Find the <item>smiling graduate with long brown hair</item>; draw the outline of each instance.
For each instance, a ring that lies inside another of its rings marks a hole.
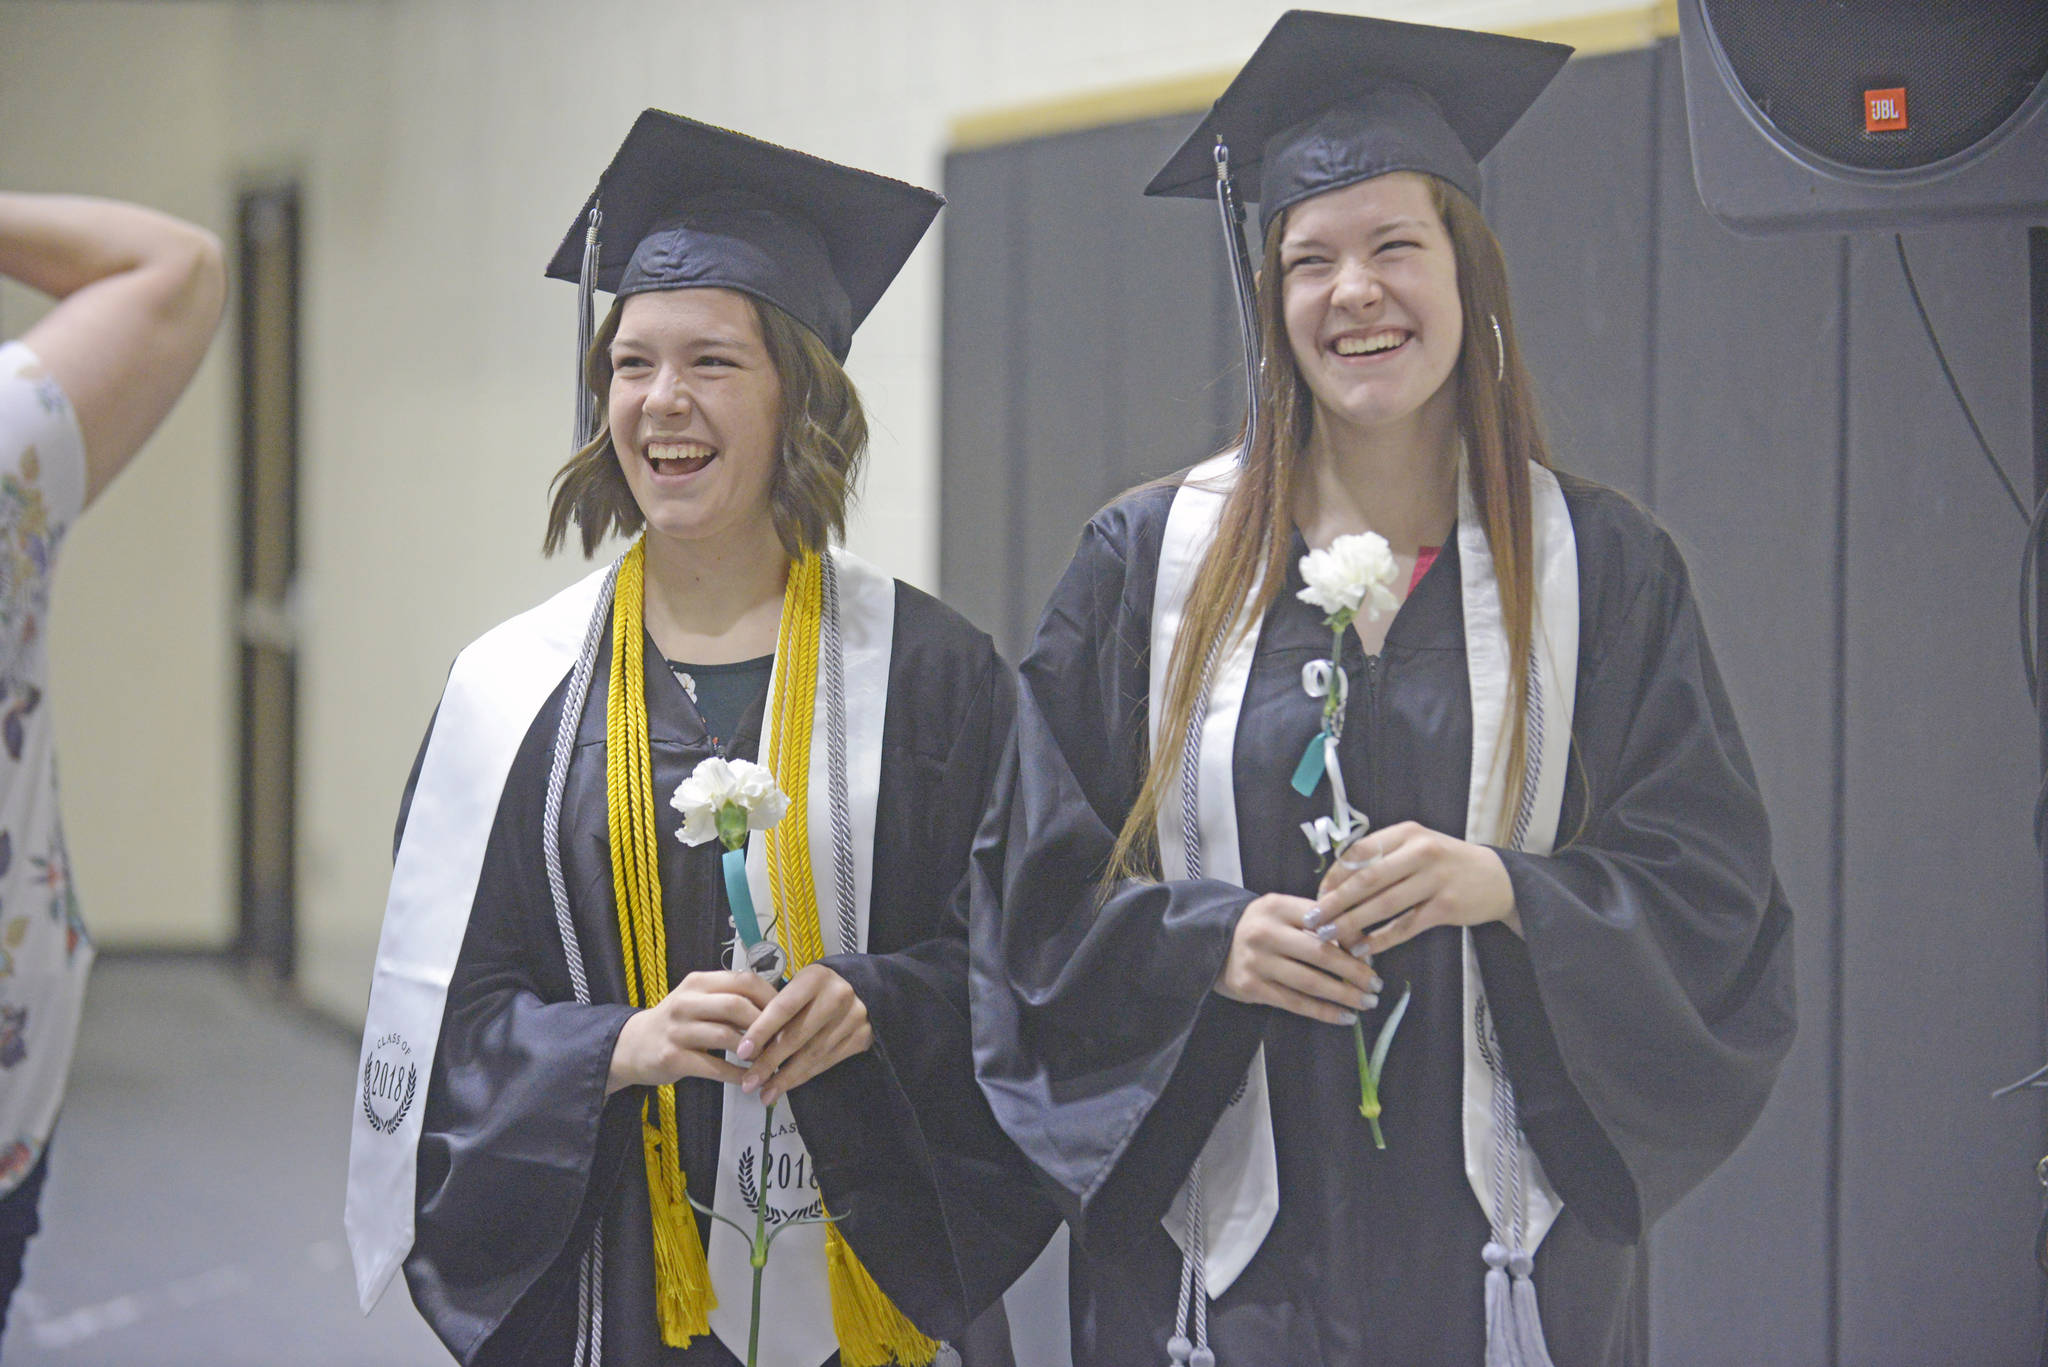
[[[1037,1166],[1072,1227],[1075,1361],[1276,1367],[1425,1362],[1517,1367],[1644,1362],[1647,1229],[1730,1153],[1763,1107],[1793,1032],[1789,913],[1773,871],[1765,812],[1676,548],[1625,496],[1552,468],[1516,339],[1501,251],[1479,209],[1479,161],[1538,96],[1567,56],[1554,44],[1345,16],[1289,12],[1154,183],[1152,194],[1212,196],[1223,169],[1256,187],[1263,264],[1244,314],[1254,325],[1255,420],[1238,447],[1117,501],[1090,522],[1021,670],[1016,761],[974,854],[973,984],[977,1069],[998,1116]],[[1331,628],[1302,563],[1382,539],[1389,610]]]

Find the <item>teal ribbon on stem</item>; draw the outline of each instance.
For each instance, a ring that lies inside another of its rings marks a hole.
[[[1293,774],[1291,782],[1295,791],[1302,797],[1311,797],[1323,777],[1325,766],[1325,745],[1331,734],[1326,728],[1318,731],[1311,737]]]
[[[761,941],[763,937],[747,877],[745,847],[724,850],[721,862],[733,923],[744,951],[750,949]]]

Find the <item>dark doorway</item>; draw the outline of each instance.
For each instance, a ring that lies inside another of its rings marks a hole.
[[[238,855],[240,900],[237,952],[244,962],[278,982],[290,981],[295,966],[294,873],[297,700],[294,583],[297,565],[300,199],[295,184],[245,191],[238,203],[240,408],[239,467],[239,613]]]

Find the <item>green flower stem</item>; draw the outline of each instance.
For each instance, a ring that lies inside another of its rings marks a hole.
[[[753,1269],[750,1334],[746,1367],[756,1367],[764,1272],[774,1240],[788,1230],[804,1226],[836,1223],[837,1216],[787,1219],[772,1229],[768,1229],[766,1176],[772,1140],[775,1105],[766,1108],[762,1141],[762,1179],[754,1202],[755,1226],[751,1234],[738,1222],[690,1197],[690,1205],[705,1217],[724,1223],[750,1242],[750,1262]]]
[[[1361,1113],[1371,1127],[1376,1147],[1383,1150],[1386,1146],[1379,1120],[1382,1110],[1379,1095],[1379,1084],[1382,1077],[1388,1052],[1412,999],[1412,984],[1404,986],[1401,996],[1382,1025],[1369,1057],[1365,1045],[1362,1023],[1354,1023],[1354,1036],[1356,1044],[1361,1086]]]
[[[1379,1118],[1383,1109],[1378,1096],[1377,1079],[1371,1066],[1365,1041],[1362,1021],[1355,1021],[1353,1026],[1361,1088],[1360,1114],[1368,1121],[1376,1150],[1384,1150],[1386,1145]]]
[[[769,1251],[769,1239],[766,1216],[768,1183],[775,1105],[770,1103],[765,1109],[762,1143],[762,1168],[756,1195],[755,1213],[756,1217],[751,1249],[752,1281],[749,1342],[747,1367],[756,1367],[757,1361],[764,1273]]]
[[[1334,676],[1341,673],[1342,638],[1351,621],[1351,613],[1332,614],[1327,620],[1333,631],[1333,640],[1330,662],[1333,676],[1332,686],[1324,698],[1323,711],[1324,729],[1333,735],[1338,734],[1338,711],[1340,699]]]

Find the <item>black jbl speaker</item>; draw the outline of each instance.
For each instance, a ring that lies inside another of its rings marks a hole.
[[[2048,212],[2048,0],[1680,0],[1680,44],[1696,184],[1708,211],[1730,227],[1745,234],[1908,226],[1979,215],[2036,216]]]

